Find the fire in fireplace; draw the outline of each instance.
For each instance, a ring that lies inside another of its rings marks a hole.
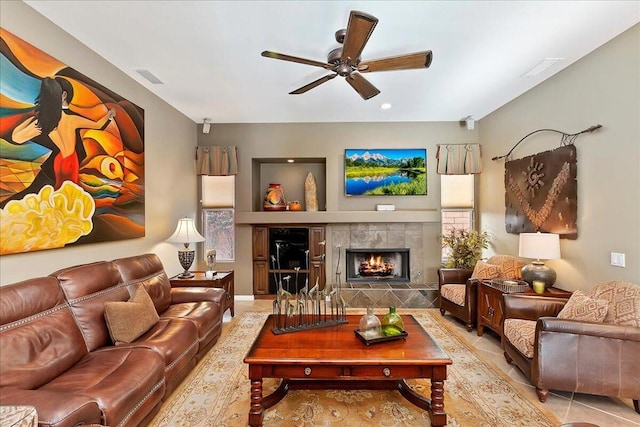
[[[391,281],[409,281],[409,248],[384,248],[380,249],[346,249],[346,281],[378,281],[382,280]]]
[[[388,276],[393,275],[395,268],[395,263],[387,261],[381,256],[372,254],[368,259],[362,260],[358,269],[360,276]]]

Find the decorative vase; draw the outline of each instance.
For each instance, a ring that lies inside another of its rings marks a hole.
[[[367,307],[367,313],[362,316],[359,323],[359,331],[362,336],[368,339],[376,338],[381,336],[381,323],[377,316],[373,314],[373,307]]]
[[[276,183],[270,183],[265,194],[263,205],[263,209],[266,211],[279,211],[286,210],[287,205],[283,190],[281,185]]]
[[[396,308],[390,305],[389,309],[389,313],[384,316],[381,322],[381,330],[383,335],[388,336],[392,336],[401,334],[404,330],[404,324],[402,319],[400,315],[396,312]]]

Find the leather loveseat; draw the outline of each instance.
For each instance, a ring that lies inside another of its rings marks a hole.
[[[638,367],[640,363],[640,286],[626,282],[612,281],[595,286],[587,295],[576,290],[569,300],[557,298],[523,296],[516,294],[504,294],[503,299],[505,309],[504,334],[502,345],[507,362],[516,364],[531,381],[541,402],[546,402],[549,389],[633,399],[636,412],[640,413],[640,371]]]
[[[154,253],[110,261],[97,262],[63,269],[46,276],[0,287],[0,401],[2,405],[28,405],[36,407],[40,426],[73,426],[87,424],[107,425],[112,427],[145,425],[157,413],[163,401],[181,382],[204,354],[215,344],[221,333],[223,290],[214,288],[171,288],[168,278],[158,257]],[[113,337],[117,330],[138,330],[138,336],[126,342]],[[139,313],[147,310],[151,321],[140,330]],[[123,319],[131,323],[122,325]]]

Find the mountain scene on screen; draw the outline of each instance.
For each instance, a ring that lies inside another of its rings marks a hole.
[[[349,196],[362,195],[427,195],[426,174],[426,149],[398,149],[356,150],[345,150],[345,194]]]

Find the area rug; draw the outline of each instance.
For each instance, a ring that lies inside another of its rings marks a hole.
[[[552,427],[560,424],[554,416],[513,382],[498,368],[467,344],[464,338],[443,320],[436,309],[410,311],[416,319],[451,358],[454,362],[448,369],[448,377],[445,383],[445,404],[448,426],[461,427],[515,427]],[[263,312],[246,312],[234,320],[225,334],[165,403],[150,425],[156,427],[193,426],[209,426],[218,427],[247,426],[250,401],[250,383],[247,376],[248,368],[242,361],[268,314]],[[397,391],[293,390],[283,400],[265,412],[264,426],[339,426],[343,427],[378,426],[430,426],[428,413],[405,400]],[[411,380],[407,381],[415,390],[428,396],[430,388],[429,380]],[[277,387],[277,380],[265,379],[263,386],[265,396]]]

